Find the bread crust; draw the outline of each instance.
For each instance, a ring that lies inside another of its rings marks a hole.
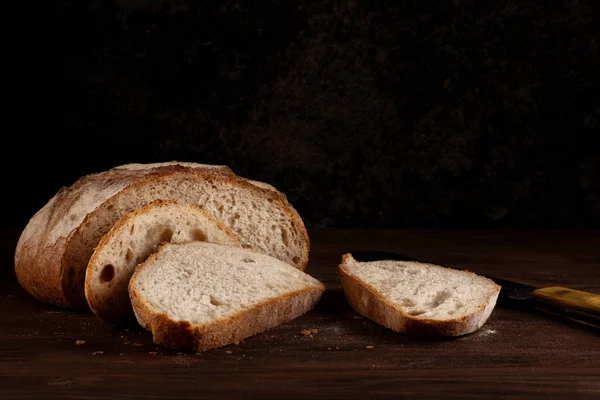
[[[458,336],[468,334],[476,331],[486,322],[495,306],[500,287],[491,281],[494,285],[495,289],[490,295],[484,305],[480,306],[473,312],[464,316],[441,321],[423,318],[417,318],[408,314],[381,295],[373,286],[351,274],[346,268],[347,264],[354,260],[351,254],[344,254],[338,268],[341,278],[342,287],[346,298],[353,310],[367,318],[397,332],[413,336],[435,337],[446,336]],[[469,271],[463,271],[470,274],[477,275]]]
[[[18,280],[22,287],[40,301],[65,308],[80,309],[88,308],[84,293],[84,272],[87,264],[71,267],[81,233],[89,222],[101,212],[109,212],[110,206],[125,196],[134,196],[137,189],[145,185],[162,181],[168,184],[170,178],[176,174],[184,174],[190,178],[199,182],[211,179],[223,181],[239,186],[260,196],[268,196],[286,212],[298,233],[306,244],[306,250],[297,264],[300,270],[304,270],[308,261],[310,246],[307,232],[303,222],[298,213],[282,193],[265,185],[261,186],[254,184],[247,179],[236,175],[226,166],[206,166],[201,164],[169,162],[156,164],[132,164],[115,167],[106,171],[83,176],[70,186],[61,188],[53,198],[33,216],[21,234],[15,250],[15,270]],[[115,223],[126,212],[114,217]]]
[[[152,333],[154,343],[170,348],[191,350],[197,352],[201,352],[235,343],[279,325],[292,320],[304,314],[316,306],[325,290],[325,286],[321,283],[319,288],[307,288],[257,304],[230,317],[206,324],[195,326],[188,321],[174,321],[165,314],[153,311],[135,289],[135,280],[138,274],[158,256],[158,252],[150,256],[147,261],[139,265],[130,280],[129,293],[135,316],[140,325]]]

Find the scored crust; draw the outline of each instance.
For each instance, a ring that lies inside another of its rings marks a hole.
[[[488,297],[485,303],[476,308],[476,310],[464,316],[442,320],[418,318],[407,313],[382,295],[373,286],[352,274],[346,269],[346,265],[356,260],[349,254],[344,254],[338,268],[341,278],[342,287],[348,302],[353,310],[367,318],[397,332],[417,336],[459,336],[474,332],[480,328],[489,317],[495,306],[500,287],[488,279],[494,285],[495,289]],[[473,275],[477,275],[469,271],[462,271]]]
[[[115,204],[121,197],[129,195],[134,196],[137,189],[145,185],[162,181],[168,183],[169,179],[177,174],[184,174],[191,179],[200,182],[212,179],[240,186],[258,195],[270,198],[286,212],[297,232],[306,244],[306,248],[298,262],[298,268],[304,270],[308,261],[310,246],[307,232],[303,222],[296,210],[287,200],[284,194],[266,185],[258,185],[245,178],[235,175],[226,167],[198,165],[190,168],[189,163],[164,163],[149,167],[142,164],[132,164],[116,167],[106,171],[87,175],[80,178],[71,187],[62,187],[50,201],[33,216],[22,233],[17,244],[15,254],[15,271],[20,285],[40,301],[68,308],[87,308],[84,292],[84,281],[85,267],[94,249],[85,249],[89,253],[84,265],[79,265],[74,268],[69,268],[81,249],[81,233],[97,214],[111,212],[111,205]],[[134,210],[125,210],[119,215],[111,215],[115,222],[124,214]]]

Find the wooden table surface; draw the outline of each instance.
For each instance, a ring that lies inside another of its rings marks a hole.
[[[498,305],[485,325],[476,333],[455,339],[425,340],[405,337],[359,316],[348,307],[341,292],[336,268],[342,253],[354,250],[387,250],[432,259],[445,264],[538,286],[559,285],[600,293],[600,232],[496,231],[413,231],[311,230],[311,259],[306,271],[326,284],[327,290],[318,306],[306,315],[241,343],[199,354],[184,354],[166,350],[153,344],[150,333],[138,327],[115,327],[105,324],[90,313],[65,311],[38,302],[21,289],[14,276],[12,259],[19,230],[5,229],[0,232],[0,397],[4,400],[41,398],[90,399],[278,398],[285,399],[379,398],[534,399],[562,398],[577,399],[600,399],[600,336],[598,331],[537,313]],[[318,333],[308,336],[301,334],[302,329],[318,329]],[[77,340],[86,341],[84,345],[76,345]]]

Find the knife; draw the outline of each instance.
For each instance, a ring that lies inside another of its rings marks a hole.
[[[595,328],[600,328],[600,294],[593,293],[562,287],[536,287],[504,279],[478,274],[492,280],[501,287],[499,298],[499,303],[513,307],[519,307],[533,308],[548,314]],[[413,261],[441,265],[441,264],[428,260],[419,259],[393,252],[377,251],[349,251],[355,260],[364,262],[384,260]],[[461,268],[449,267],[456,269]]]

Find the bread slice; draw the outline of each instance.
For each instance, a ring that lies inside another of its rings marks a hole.
[[[176,201],[156,200],[121,217],[113,227],[101,240],[89,261],[86,272],[85,295],[91,310],[99,317],[108,322],[117,323],[130,315],[133,315],[128,293],[128,284],[136,266],[157,250],[158,245],[164,241],[179,243],[196,240],[224,244],[237,247],[241,246],[237,237],[227,226],[198,206],[178,203]]]
[[[145,328],[152,332],[154,342],[170,348],[191,350],[199,352],[237,342],[300,316],[315,307],[325,288],[318,280],[280,260],[250,250],[202,242],[189,242],[182,244],[166,243],[137,268],[129,284],[129,293],[137,320]]]
[[[479,329],[487,320],[495,306],[500,288],[497,284],[486,278],[467,271],[453,269],[425,263],[384,260],[385,261],[358,262],[349,254],[344,254],[339,269],[342,285],[346,298],[353,309],[360,314],[380,324],[397,332],[413,335],[438,336],[457,336],[471,333]]]
[[[285,195],[270,185],[253,181],[236,175],[227,167],[175,161],[163,163],[122,165],[109,170],[81,177],[72,186],[63,188],[32,217],[20,236],[15,253],[15,271],[22,287],[41,301],[68,308],[88,308],[84,292],[85,271],[91,255],[103,236],[110,230],[120,217],[155,200],[162,199],[198,205],[222,221],[237,234],[242,246],[272,256],[304,270],[308,260],[309,240],[302,220]]]

